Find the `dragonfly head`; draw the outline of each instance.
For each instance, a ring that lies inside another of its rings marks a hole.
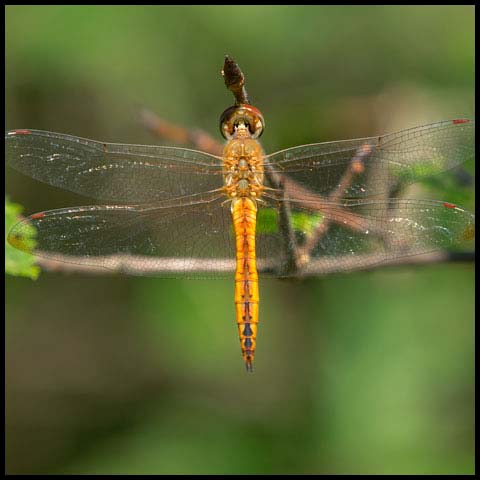
[[[263,132],[265,124],[263,116],[259,110],[251,105],[247,104],[242,104],[227,108],[222,114],[220,118],[220,130],[223,137],[228,140],[231,140],[235,135],[236,128],[242,124],[247,126],[251,138],[259,138]]]

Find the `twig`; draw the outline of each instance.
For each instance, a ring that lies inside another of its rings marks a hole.
[[[192,145],[193,148],[218,156],[222,156],[223,147],[222,143],[213,138],[210,134],[203,130],[199,129],[189,129],[169,122],[161,118],[154,113],[147,109],[140,110],[140,121],[148,130],[159,138],[179,144]]]
[[[365,144],[357,150],[356,154],[352,158],[348,167],[342,177],[337,187],[328,197],[328,201],[334,203],[338,203],[341,199],[345,192],[350,186],[353,180],[354,176],[364,171],[364,161],[367,156],[371,154],[372,150],[371,145]],[[326,233],[330,226],[330,221],[335,222],[335,218],[330,218],[323,216],[323,220],[305,240],[304,244],[299,248],[298,257],[299,261],[307,261],[311,253],[320,240]],[[358,222],[352,222],[355,226]],[[343,217],[342,225],[344,220]]]
[[[100,274],[123,273],[137,275],[175,277],[201,276],[210,277],[232,275],[235,268],[235,260],[227,258],[223,259],[189,258],[159,258],[140,256],[117,255],[102,257],[97,257],[94,262],[92,258],[88,258],[88,265],[83,257],[63,257],[57,256],[55,260],[45,257],[36,257],[37,264],[44,269],[52,272]],[[405,256],[387,260],[380,254],[357,255],[353,257],[349,255],[335,257],[335,262],[328,258],[323,258],[312,260],[296,275],[289,275],[293,277],[314,277],[344,271],[371,270],[389,266],[427,265],[443,262],[456,262],[471,263],[475,261],[475,252],[456,252],[436,251],[429,253]],[[277,276],[276,264],[259,259],[257,263],[260,273]]]
[[[353,259],[348,255],[335,258],[334,264],[328,258],[321,258],[310,261],[302,272],[302,276],[309,277],[314,277],[339,272],[364,271],[372,271],[386,267],[397,266],[403,266],[426,265],[440,263],[471,263],[475,261],[475,252],[459,252],[436,251],[422,254],[407,255],[391,259],[386,259],[379,254],[359,255]]]

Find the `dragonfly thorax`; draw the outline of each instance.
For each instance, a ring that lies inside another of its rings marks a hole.
[[[238,127],[237,131],[241,134],[233,139],[228,141],[224,149],[223,160],[224,186],[226,194],[231,198],[240,197],[244,197],[259,198],[263,189],[263,158],[264,154],[259,142],[242,129]]]

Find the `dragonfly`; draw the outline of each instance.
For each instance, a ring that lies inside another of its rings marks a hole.
[[[463,208],[449,202],[400,198],[395,194],[404,186],[455,167],[474,156],[474,120],[465,118],[443,121],[378,136],[297,146],[266,155],[259,141],[266,125],[262,113],[248,101],[243,74],[236,63],[227,55],[222,73],[237,102],[220,116],[220,131],[225,140],[222,152],[217,154],[181,147],[106,143],[60,133],[28,129],[18,129],[5,132],[6,162],[15,169],[39,181],[92,198],[97,203],[34,213],[14,226],[8,236],[9,243],[20,250],[55,261],[99,267],[136,275],[152,275],[178,278],[233,277],[236,320],[242,355],[247,371],[253,371],[259,316],[259,295],[258,276],[295,277],[371,267],[401,258],[450,248],[474,237],[474,216]]]

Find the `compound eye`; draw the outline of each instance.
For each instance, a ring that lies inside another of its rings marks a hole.
[[[228,140],[234,138],[236,128],[240,123],[244,123],[248,128],[252,138],[258,138],[263,132],[265,124],[261,112],[256,108],[247,104],[244,104],[230,107],[223,112],[220,119],[220,130],[223,137]]]
[[[238,107],[233,106],[226,109],[222,114],[220,118],[220,131],[223,137],[228,140],[232,139],[234,135],[236,119],[234,119],[236,110],[237,111]]]
[[[243,105],[248,113],[248,121],[249,129],[252,135],[252,138],[259,138],[263,134],[265,123],[263,116],[260,111],[256,108],[250,105]]]

